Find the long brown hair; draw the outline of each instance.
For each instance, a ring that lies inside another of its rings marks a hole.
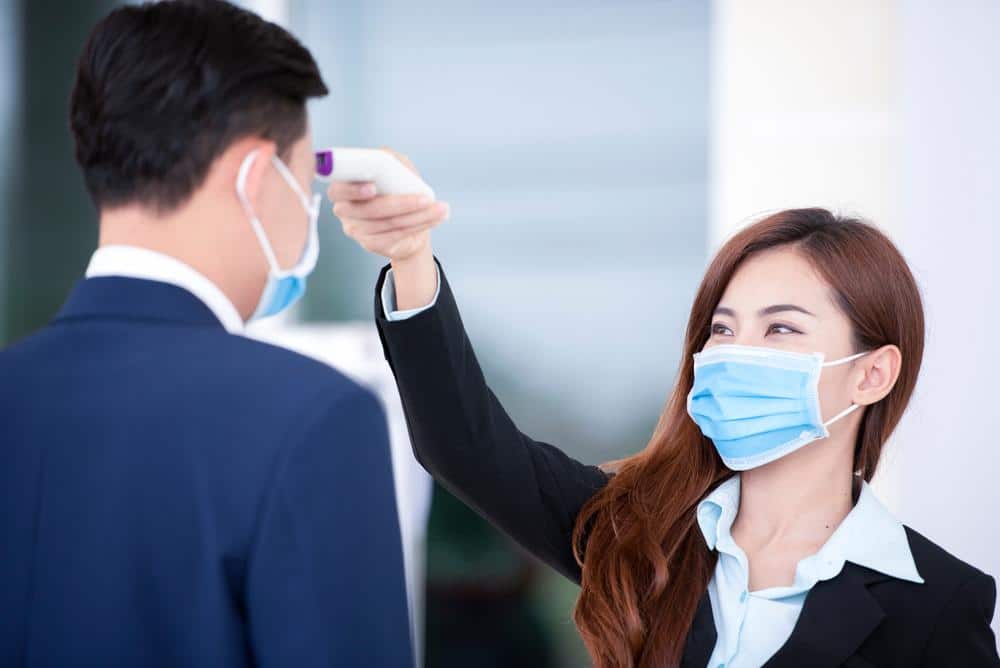
[[[893,243],[874,227],[858,219],[840,217],[820,208],[786,210],[769,216],[737,233],[721,248],[707,270],[693,302],[676,383],[647,446],[638,454],[601,465],[615,472],[605,487],[587,501],[578,515],[573,532],[574,555],[582,567],[581,591],[572,615],[597,668],[678,666],[697,607],[715,567],[716,552],[710,552],[696,525],[695,508],[706,493],[733,474],[686,412],[686,396],[693,382],[693,356],[708,340],[713,312],[735,271],[748,256],[763,250],[790,243],[809,260],[834,291],[839,306],[852,323],[856,352],[894,343],[903,353],[898,382],[884,399],[865,408],[854,450],[854,470],[866,480],[872,480],[883,445],[900,419],[916,382],[923,350],[924,323],[920,294],[907,264]]]

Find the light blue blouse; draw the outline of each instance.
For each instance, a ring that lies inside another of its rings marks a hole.
[[[729,533],[738,510],[740,495],[740,474],[736,474],[721,484],[700,502],[697,511],[697,521],[708,546],[720,553],[708,590],[718,639],[708,665],[712,668],[742,668],[759,667],[781,647],[790,635],[809,591],[817,581],[831,579],[839,574],[846,560],[901,579],[923,583],[914,563],[903,526],[880,502],[866,481],[862,481],[858,501],[819,550],[797,562],[793,584],[748,591],[748,568],[746,555]]]
[[[748,562],[745,554],[729,533],[739,507],[741,477],[737,473],[708,494],[697,506],[697,522],[709,548],[718,551],[719,556],[708,590],[717,636],[716,643],[707,668],[757,668],[775,653],[790,636],[809,590],[819,581],[839,575],[846,560],[895,577],[919,583],[925,582],[917,571],[902,524],[882,505],[866,481],[862,481],[858,501],[819,550],[797,562],[793,584],[748,591]],[[438,268],[438,286],[434,298],[424,307],[399,311],[395,310],[394,280],[390,269],[383,284],[382,297],[385,316],[388,320],[403,320],[435,305],[440,290],[440,272]]]

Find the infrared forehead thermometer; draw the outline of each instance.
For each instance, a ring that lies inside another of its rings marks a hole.
[[[434,199],[434,192],[426,183],[389,152],[377,149],[334,147],[316,151],[316,176],[322,181],[369,181],[374,182],[377,194],[424,194]]]

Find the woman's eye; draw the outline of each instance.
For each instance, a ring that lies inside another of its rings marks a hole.
[[[786,325],[778,324],[773,324],[768,328],[768,333],[784,334],[801,333],[796,330]]]
[[[714,323],[711,327],[711,333],[714,335],[732,335],[731,330],[726,326],[720,323]]]

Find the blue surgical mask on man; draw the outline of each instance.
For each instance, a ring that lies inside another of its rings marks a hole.
[[[694,381],[687,400],[687,410],[705,436],[711,439],[726,466],[735,470],[745,470],[766,464],[790,453],[813,441],[830,436],[826,427],[860,407],[853,404],[827,421],[823,422],[819,399],[818,384],[822,368],[846,363],[870,352],[866,351],[825,363],[823,353],[806,354],[763,347],[721,344],[694,355]]]
[[[286,270],[280,268],[272,247],[256,214],[245,192],[246,179],[257,154],[256,149],[246,156],[239,170],[236,185],[237,194],[243,206],[267,260],[269,267],[266,283],[250,320],[274,315],[290,307],[305,293],[308,276],[315,267],[319,251],[317,224],[321,196],[315,192],[310,200],[306,195],[289,169],[277,156],[272,156],[272,163],[279,173],[297,195],[308,216],[308,232],[305,246],[299,259],[294,266]]]

